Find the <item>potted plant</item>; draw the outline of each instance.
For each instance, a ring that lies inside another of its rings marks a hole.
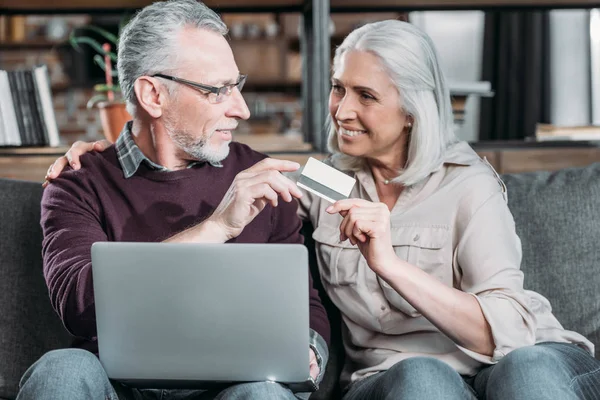
[[[105,83],[94,85],[95,94],[89,100],[87,104],[87,109],[98,108],[105,138],[114,144],[123,127],[127,121],[132,119],[125,106],[125,101],[122,99],[119,85],[112,80],[118,77],[117,72],[112,66],[118,60],[114,50],[118,43],[118,37],[104,29],[91,25],[86,25],[74,29],[70,34],[69,41],[74,49],[81,51],[81,45],[89,45],[96,53],[93,58],[94,62],[105,71]],[[89,36],[88,32],[92,32],[102,37],[104,44],[93,37]]]

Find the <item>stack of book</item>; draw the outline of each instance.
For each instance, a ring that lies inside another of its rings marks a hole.
[[[537,124],[536,131],[536,139],[539,141],[552,141],[569,140],[592,141],[600,141],[600,126],[588,125],[590,126],[571,126],[573,127],[558,126],[547,124]]]
[[[475,81],[471,82],[459,81],[449,81],[448,84],[451,97],[451,102],[454,119],[454,122],[459,125],[465,122],[466,112],[466,104],[469,96],[489,97],[493,97],[494,93],[491,89],[491,83],[488,81]]]
[[[8,71],[0,70],[0,146],[58,146],[60,142],[59,134],[54,111],[47,67],[43,65],[30,69]]]

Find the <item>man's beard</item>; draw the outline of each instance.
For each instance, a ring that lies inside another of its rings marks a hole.
[[[198,138],[193,137],[193,135],[184,131],[167,129],[169,135],[172,141],[187,154],[195,160],[204,161],[211,163],[218,163],[227,157],[229,153],[229,145],[230,141],[225,142],[217,148],[213,148],[210,144],[210,140],[217,131],[213,131],[209,135]]]

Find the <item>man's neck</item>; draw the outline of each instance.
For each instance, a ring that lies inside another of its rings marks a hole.
[[[145,156],[153,162],[170,170],[176,170],[185,169],[190,162],[184,158],[184,154],[181,149],[177,148],[162,125],[155,123],[151,123],[138,119],[134,119],[131,131],[133,140]]]

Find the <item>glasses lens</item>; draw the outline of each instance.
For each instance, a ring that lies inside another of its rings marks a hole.
[[[208,99],[210,103],[214,104],[222,102],[224,97],[220,92],[218,93],[214,93],[210,92],[212,93],[208,93]]]
[[[209,100],[213,103],[220,103],[226,100],[232,93],[236,86],[240,92],[241,91],[245,83],[247,75],[241,75],[239,79],[238,83],[220,87],[218,93],[210,93]]]
[[[239,81],[237,87],[238,85],[238,89],[241,92],[246,81],[247,75],[240,75]]]
[[[224,87],[220,87],[218,93],[211,93],[211,94],[214,98],[214,103],[220,103],[224,101],[230,93],[230,89],[229,91],[227,86],[222,86]]]

